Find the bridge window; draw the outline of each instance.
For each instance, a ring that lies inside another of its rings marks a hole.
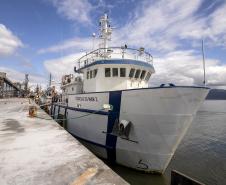
[[[147,81],[150,79],[151,75],[151,73],[149,71],[145,79]]]
[[[111,77],[111,68],[105,68],[105,77]]]
[[[120,68],[120,77],[126,77],[126,68]]]
[[[87,71],[87,79],[89,79],[89,71]]]
[[[98,70],[96,69],[94,69],[93,72],[93,78],[95,78],[97,74]]]
[[[129,75],[130,78],[133,78],[135,71],[135,69],[133,68],[131,68]]]
[[[144,79],[146,72],[145,70],[142,70],[141,74],[140,79]]]
[[[140,69],[137,69],[135,74],[135,78],[139,78],[141,71]]]
[[[118,77],[118,68],[114,68],[112,69],[113,77]]]
[[[93,78],[93,71],[91,69],[90,74],[90,78]]]

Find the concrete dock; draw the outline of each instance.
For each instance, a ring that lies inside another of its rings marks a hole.
[[[28,117],[29,99],[12,98],[14,99],[0,99],[0,185],[48,185],[60,185],[105,184],[111,185],[112,184],[123,185],[127,183],[80,143],[54,121],[42,110],[38,107],[37,115],[44,119]]]

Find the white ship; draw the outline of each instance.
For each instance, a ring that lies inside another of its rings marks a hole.
[[[198,109],[204,100],[209,90],[207,87],[187,86],[176,86],[172,84],[162,85],[158,87],[148,87],[148,82],[151,76],[155,71],[153,65],[152,56],[145,51],[144,48],[136,49],[127,48],[127,46],[121,47],[108,47],[108,42],[111,38],[112,29],[109,23],[108,17],[106,14],[100,18],[100,43],[99,48],[85,55],[78,60],[78,66],[75,70],[76,76],[72,75],[65,75],[62,79],[62,102],[52,103],[51,110],[51,114],[56,119],[63,116],[67,121],[67,129],[73,136],[77,138],[93,152],[97,155],[108,160],[131,168],[148,172],[156,172],[163,173],[171,159],[178,145],[184,136]]]

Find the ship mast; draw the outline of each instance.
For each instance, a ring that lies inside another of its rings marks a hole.
[[[100,48],[104,48],[103,51],[103,55],[106,56],[107,56],[108,41],[110,41],[111,40],[112,28],[111,28],[107,14],[105,13],[103,17],[102,15],[99,21],[100,31],[99,39],[100,37],[101,41],[99,46]]]

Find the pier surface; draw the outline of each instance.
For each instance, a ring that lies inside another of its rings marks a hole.
[[[12,98],[14,99],[0,99],[0,184],[3,185],[50,185],[48,184],[61,185],[104,184],[115,184],[119,185],[127,183],[80,143],[54,121],[42,110],[38,108],[37,114],[39,118],[30,118],[28,115],[29,103],[28,99]]]

